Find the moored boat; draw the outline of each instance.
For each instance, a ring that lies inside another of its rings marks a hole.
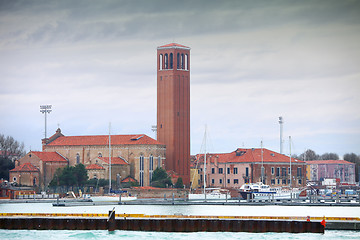
[[[190,193],[188,196],[188,200],[226,200],[231,197],[228,195],[227,190],[222,189],[218,188],[207,188],[205,192],[206,193]]]
[[[136,196],[125,195],[121,195],[121,199],[120,196],[120,194],[110,194],[110,195],[92,196],[89,198],[94,202],[122,202],[138,200]]]
[[[269,200],[286,199],[298,198],[301,191],[300,189],[296,188],[271,187],[267,185],[260,182],[258,183],[250,183],[242,185],[239,191],[240,194],[243,199],[265,200]]]

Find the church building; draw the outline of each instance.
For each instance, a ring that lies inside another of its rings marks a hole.
[[[68,159],[70,166],[74,166],[80,163],[84,164],[85,166],[98,165],[104,169],[103,171],[99,169],[99,176],[105,176],[105,179],[109,179],[109,158],[111,162],[112,169],[111,174],[111,179],[116,180],[117,176],[120,175],[120,180],[124,179],[129,176],[137,180],[140,186],[150,186],[153,171],[158,167],[162,167],[165,160],[165,153],[166,149],[165,145],[154,139],[144,134],[120,135],[104,135],[82,136],[66,136],[62,134],[60,129],[57,129],[56,133],[48,139],[43,139],[43,152],[56,152]],[[109,156],[110,148],[111,151]]]

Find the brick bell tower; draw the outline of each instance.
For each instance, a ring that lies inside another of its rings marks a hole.
[[[173,170],[183,179],[183,183],[188,187],[190,184],[190,48],[176,43],[171,43],[157,48],[157,140],[166,145],[166,157],[165,166],[166,170]]]

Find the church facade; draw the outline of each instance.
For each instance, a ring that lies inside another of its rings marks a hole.
[[[111,179],[116,180],[117,176],[120,175],[120,180],[124,179],[129,176],[137,180],[140,186],[150,186],[153,171],[158,167],[163,167],[165,159],[166,146],[158,141],[144,134],[132,135],[104,135],[82,136],[64,136],[59,128],[55,134],[48,139],[43,139],[43,152],[56,152],[68,159],[70,167],[81,163],[87,166],[95,164],[99,165],[105,170],[101,176],[107,176],[104,178],[109,179],[109,159],[111,159],[111,166],[114,166],[111,172]]]

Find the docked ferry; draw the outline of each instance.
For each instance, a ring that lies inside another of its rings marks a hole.
[[[267,185],[260,182],[258,183],[250,183],[242,185],[239,192],[241,196],[243,199],[264,200],[290,199],[294,199],[299,197],[301,190],[296,188],[289,188],[289,189],[281,187],[271,187]]]

